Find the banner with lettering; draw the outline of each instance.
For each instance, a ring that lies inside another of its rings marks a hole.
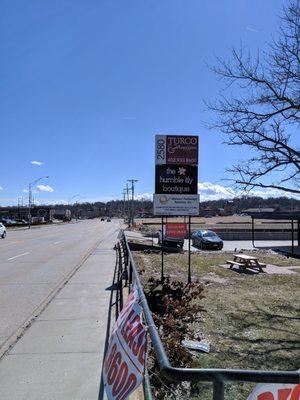
[[[258,384],[250,395],[247,400],[300,400],[300,384]]]
[[[126,400],[131,393],[136,390],[142,381],[144,373],[145,358],[147,346],[146,337],[147,333],[141,319],[142,309],[138,302],[137,290],[135,289],[129,297],[114,327],[109,347],[105,359],[103,372],[103,376],[108,400]]]

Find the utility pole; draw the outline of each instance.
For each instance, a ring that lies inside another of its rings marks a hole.
[[[18,197],[18,218],[21,219],[20,212],[20,197]]]
[[[131,182],[131,191],[132,195],[131,202],[131,226],[135,225],[134,224],[134,193],[135,183],[139,181],[135,179],[131,179],[127,181],[130,182]]]
[[[123,217],[125,220],[126,214],[126,189],[127,188],[123,189]]]
[[[126,188],[127,202],[127,216],[129,224],[130,224],[131,219],[130,216],[129,200],[129,189],[128,184],[126,184]]]
[[[31,190],[31,184],[29,184],[28,191],[28,226],[29,230],[31,226],[31,203],[32,199]]]

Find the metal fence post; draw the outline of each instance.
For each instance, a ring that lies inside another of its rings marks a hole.
[[[122,242],[119,249],[120,250],[119,265],[118,282],[119,300],[119,307],[120,311],[122,310],[123,306],[123,260],[124,252]]]
[[[129,290],[129,294],[131,292],[132,278],[132,264],[130,259],[129,264],[129,282],[128,286]]]
[[[116,285],[116,298],[115,302],[116,312],[116,319],[118,318],[120,310],[119,307],[119,298],[120,290],[119,286],[120,278],[120,268],[121,252],[121,248],[120,243],[118,243],[117,248],[117,267],[116,282],[113,283]]]
[[[213,400],[224,400],[224,385],[222,381],[218,379],[213,381]]]

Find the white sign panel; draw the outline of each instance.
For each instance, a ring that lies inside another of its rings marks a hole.
[[[255,388],[247,400],[300,400],[300,384],[260,384],[255,387]]]
[[[156,135],[155,138],[155,164],[157,165],[161,165],[166,164],[166,139],[167,139],[166,135]]]
[[[136,301],[136,293],[134,293],[124,307],[120,315],[114,328],[109,347],[105,359],[103,371],[103,377],[108,400],[126,400],[133,391],[135,391],[142,381],[144,372],[145,357],[146,351],[146,329],[141,320],[142,307]]]
[[[154,210],[154,214],[160,216],[199,216],[199,195],[174,195],[158,194],[154,194],[153,197]]]

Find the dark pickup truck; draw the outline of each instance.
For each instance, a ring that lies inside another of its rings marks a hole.
[[[178,248],[182,249],[184,244],[184,239],[182,238],[167,237],[164,233],[163,240],[163,246],[166,247],[171,247]],[[162,243],[162,233],[160,229],[158,232],[158,244],[161,245]]]

